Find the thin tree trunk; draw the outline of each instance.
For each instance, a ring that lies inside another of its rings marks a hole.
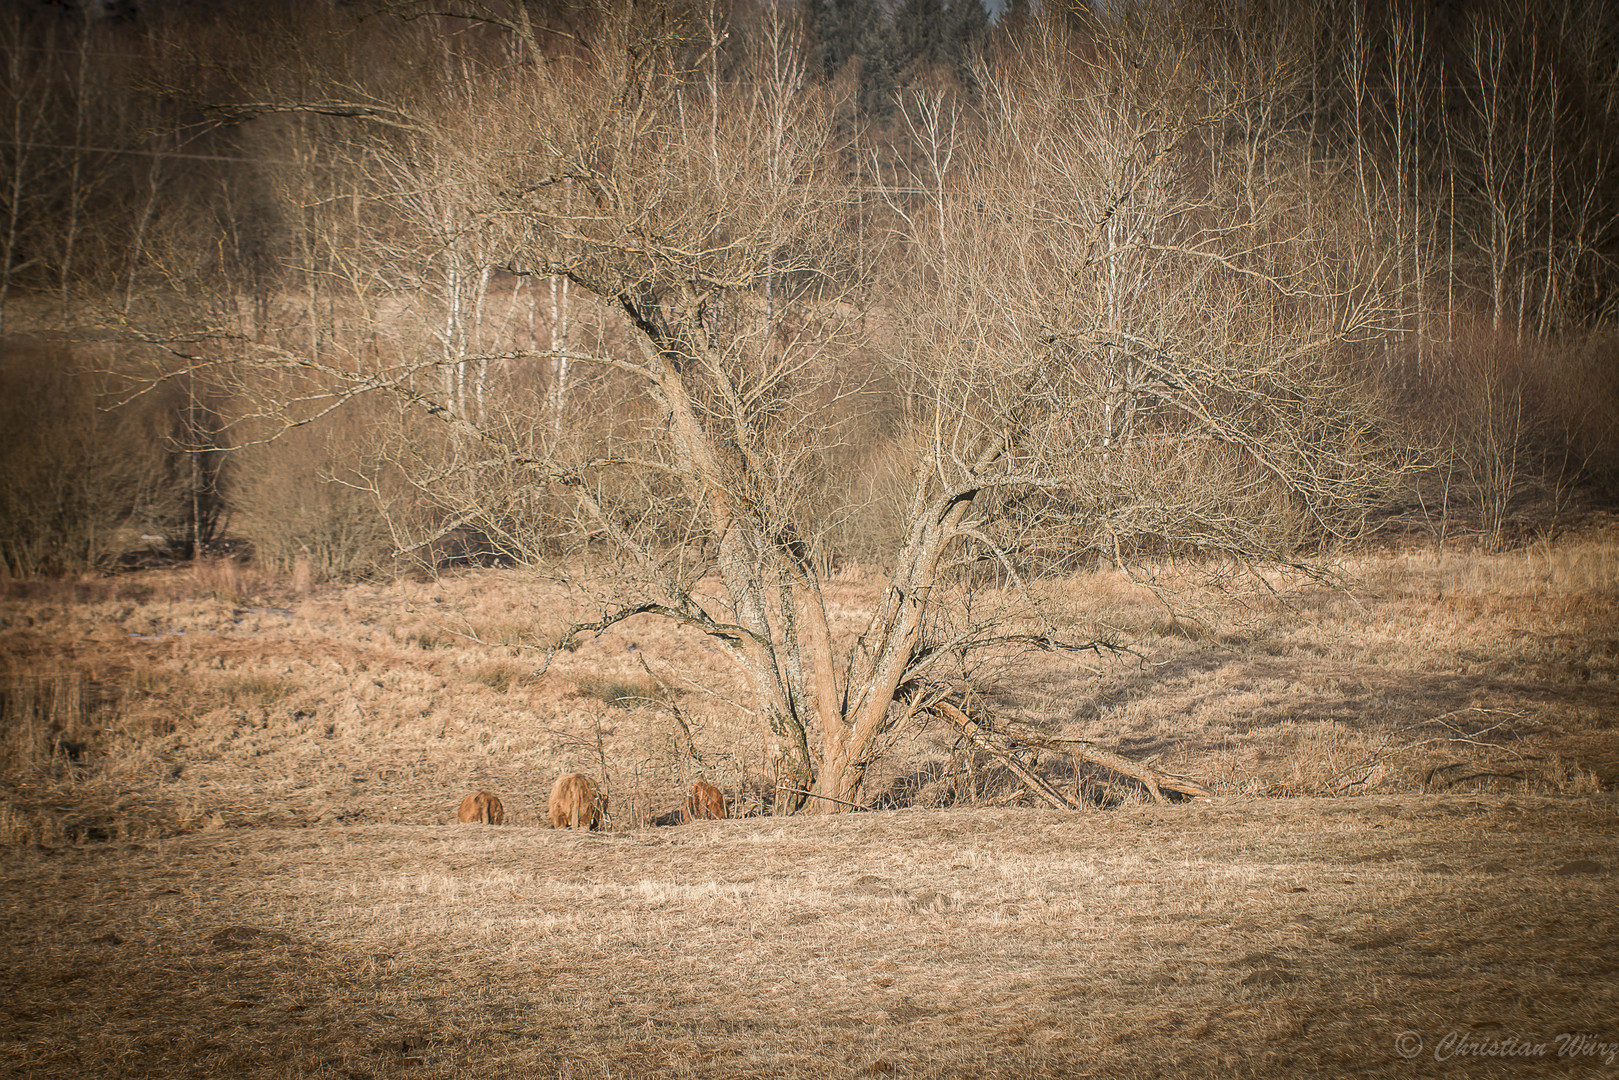
[[[551,302],[551,322],[550,341],[554,364],[549,406],[551,414],[554,439],[559,441],[563,435],[566,400],[570,370],[570,360],[566,354],[569,347],[569,282],[566,277],[552,276],[550,280]]]
[[[478,356],[474,376],[474,404],[476,420],[481,425],[485,420],[485,400],[487,376],[489,365],[484,337],[485,311],[488,288],[493,268],[485,264],[480,272],[475,299],[473,323],[473,347]]]
[[[155,210],[158,194],[162,157],[162,153],[154,153],[148,174],[149,192],[138,221],[131,251],[122,312],[126,316],[130,313],[138,271],[143,255],[145,235]]]
[[[13,156],[11,173],[7,179],[9,190],[5,239],[0,258],[0,335],[4,332],[6,310],[13,276],[18,270],[17,251],[32,146],[49,113],[36,102],[30,102],[32,88],[25,87],[24,61],[29,54],[20,48],[12,48],[5,59],[7,80],[11,103],[8,127]],[[10,33],[14,40],[21,40],[22,17],[13,12],[15,23]],[[42,74],[37,83],[42,99],[46,89]]]
[[[79,215],[82,199],[81,185],[84,148],[85,97],[90,33],[89,16],[87,9],[81,32],[75,93],[75,123],[68,197],[68,217],[64,242],[62,263],[59,271],[61,308],[64,325],[70,318],[70,286],[73,259],[79,225]]]
[[[191,536],[190,541],[192,561],[199,561],[202,555],[201,518],[201,475],[198,428],[196,413],[197,407],[194,375],[187,380],[188,406],[187,414],[188,440],[191,444],[188,448],[191,477],[190,491],[191,501]]]

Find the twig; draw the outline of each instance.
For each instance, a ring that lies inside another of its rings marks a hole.
[[[841,804],[860,811],[866,811],[867,807],[841,799],[817,794],[789,785],[777,784],[776,791],[785,791],[810,797]]]
[[[600,715],[596,719],[596,748],[599,762],[602,770],[603,782],[602,816],[606,818],[606,807],[611,803],[611,774],[609,770],[606,757]]]
[[[1388,751],[1389,736],[1385,735],[1376,748],[1356,763],[1340,770],[1321,785],[1322,789],[1335,785],[1332,789],[1334,794],[1339,794],[1351,788],[1365,783],[1382,763],[1400,751]],[[1358,772],[1362,774],[1358,780],[1351,780],[1347,778]]]
[[[665,697],[659,700],[674,717],[687,741],[689,757],[696,766],[700,777],[705,767],[704,762],[696,747],[693,732],[684,714],[674,699],[674,692],[667,682],[652,669],[646,659],[643,651],[637,649],[636,654],[637,659],[650,678],[663,690]]]

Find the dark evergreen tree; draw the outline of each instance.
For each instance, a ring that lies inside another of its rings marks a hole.
[[[892,66],[904,81],[927,71],[949,71],[964,85],[970,83],[972,58],[987,32],[990,18],[981,0],[929,0],[903,0],[895,10],[889,37],[892,53]]]
[[[971,67],[974,57],[987,37],[990,21],[982,0],[950,0],[945,16],[946,39],[944,60],[964,86],[971,85]]]
[[[901,0],[893,15],[890,36],[897,70],[907,72],[944,63],[946,58],[948,31],[943,0]]]
[[[1032,4],[1031,0],[1003,0],[999,17],[996,22],[996,29],[1005,35],[1014,35],[1022,32],[1033,18]]]
[[[852,60],[860,64],[858,97],[861,112],[883,115],[891,108],[896,72],[890,40],[890,27],[881,6],[865,0],[809,0],[807,7],[808,23],[819,50],[820,70],[825,78],[835,78]]]

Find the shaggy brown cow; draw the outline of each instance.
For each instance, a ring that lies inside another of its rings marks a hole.
[[[594,831],[602,824],[605,805],[594,783],[586,775],[575,773],[561,776],[554,785],[549,800],[549,817],[552,828],[577,828],[583,825]]]
[[[477,823],[493,825],[500,825],[504,823],[504,813],[503,806],[499,798],[487,790],[481,790],[465,797],[460,806],[458,813],[458,820],[463,823]]]
[[[682,810],[682,823],[703,819],[718,820],[727,818],[726,805],[724,796],[718,788],[703,781],[697,781]]]

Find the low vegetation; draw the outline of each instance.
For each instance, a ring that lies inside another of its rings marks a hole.
[[[1394,1075],[1492,1077],[1611,1075],[1614,1059],[1615,799],[1473,794],[1250,801],[1086,814],[984,809],[707,822],[672,829],[601,834],[516,826],[371,825],[304,829],[214,829],[171,839],[21,851],[7,859],[0,908],[5,1059],[22,1075],[411,1077],[1068,1076]],[[1475,1057],[1511,1040],[1545,1046],[1544,1057]]]
[[[563,618],[558,600],[521,571],[473,570],[429,581],[317,586],[304,591],[230,563],[71,582],[12,583],[0,613],[6,780],[4,820],[8,840],[53,845],[89,837],[149,838],[218,825],[283,827],[332,820],[417,826],[448,821],[465,791],[487,788],[502,796],[514,824],[541,822],[550,781],[563,772],[584,771],[606,784],[616,829],[633,829],[677,807],[698,777],[723,787],[739,815],[763,813],[775,803],[769,732],[757,723],[738,672],[704,636],[634,619],[551,657],[542,646]],[[1619,711],[1619,549],[1612,529],[1596,525],[1564,540],[1503,554],[1422,548],[1344,561],[1348,589],[1311,586],[1170,620],[1151,591],[1108,568],[1057,581],[1050,596],[1079,624],[1110,628],[1122,654],[1076,660],[1018,654],[980,668],[975,693],[1027,736],[1026,765],[1085,805],[1116,807],[1148,798],[1138,784],[1060,753],[1065,740],[1084,740],[1194,781],[1218,796],[1330,796],[1421,793],[1597,794],[1619,778],[1619,745],[1610,728]],[[942,722],[903,727],[865,802],[874,809],[1033,803],[1025,783]],[[847,572],[826,589],[835,635],[854,635],[882,593],[880,577]]]
[[[1152,592],[1105,568],[1067,581],[1071,617],[1113,626],[1127,655],[986,672],[980,692],[1049,742],[1090,739],[1206,785],[1215,797],[1155,806],[1136,784],[1043,751],[1025,763],[1092,811],[1044,810],[1015,775],[938,727],[906,728],[871,788],[874,813],[774,819],[767,735],[739,700],[742,681],[704,637],[628,621],[543,665],[544,650],[484,644],[520,625],[540,635],[559,615],[554,599],[517,571],[475,570],[426,581],[304,587],[230,564],[8,586],[0,609],[5,773],[0,1042],[23,1075],[421,1076],[1074,1075],[1382,1074],[1603,1076],[1612,1033],[1619,758],[1619,542],[1600,522],[1564,540],[1504,554],[1425,548],[1368,555],[1338,567],[1356,585],[1251,599],[1241,618],[1168,620]],[[545,828],[546,797],[557,775],[590,774],[611,799],[608,830],[574,835]],[[852,632],[882,590],[877,576],[847,573],[827,588],[838,633]],[[734,819],[666,828],[697,776],[724,789]],[[461,798],[483,788],[503,801],[504,826],[455,824]],[[1546,1044],[1540,1059],[1457,1058],[1508,1039]]]

